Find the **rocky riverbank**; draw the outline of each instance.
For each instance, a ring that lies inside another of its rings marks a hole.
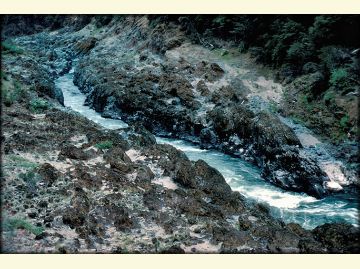
[[[153,133],[170,137],[177,137],[198,143],[205,148],[215,148],[254,163],[262,169],[263,177],[272,183],[286,190],[305,192],[318,198],[343,188],[340,184],[347,187],[349,182],[338,182],[319,166],[317,159],[307,155],[301,150],[303,146],[294,132],[273,113],[270,108],[271,102],[279,102],[279,85],[264,78],[257,83],[252,82],[249,70],[235,67],[206,50],[190,44],[176,25],[165,26],[161,24],[155,27],[151,33],[147,19],[135,17],[108,27],[92,50],[82,57],[77,66],[75,74],[75,82],[87,96],[87,104],[105,116],[116,117],[120,115],[128,122],[140,122]],[[357,184],[355,174],[351,182]],[[268,96],[268,92],[274,92],[274,96]],[[261,96],[270,97],[264,101]],[[120,24],[122,31],[117,31]]]
[[[186,46],[186,38],[175,24],[166,27],[160,24],[150,33],[147,17],[128,16],[99,27],[95,20],[80,29],[68,27],[53,31],[15,38],[12,51],[2,55],[2,154],[3,158],[2,203],[2,252],[83,253],[89,252],[112,253],[346,253],[359,251],[359,230],[349,224],[326,224],[309,231],[296,224],[287,224],[272,217],[265,205],[247,202],[238,192],[233,192],[219,172],[202,161],[192,162],[180,151],[169,145],[158,145],[152,133],[182,138],[199,143],[204,147],[214,147],[253,162],[262,168],[265,178],[284,189],[306,192],[319,198],[331,191],[324,183],[331,180],[315,161],[301,155],[302,144],[292,130],[267,110],[259,112],[251,106],[251,91],[240,81],[233,80],[230,70],[214,62],[202,61],[194,63],[184,57],[177,57],[177,51],[171,49]],[[121,118],[129,123],[130,127],[117,130],[108,130],[61,106],[63,99],[61,91],[54,84],[55,79],[69,71],[75,58],[75,82],[87,96],[87,103],[105,117]],[[22,53],[13,49],[21,47]]]

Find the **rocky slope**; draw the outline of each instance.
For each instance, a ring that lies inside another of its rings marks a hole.
[[[323,183],[330,180],[313,160],[301,155],[301,144],[294,132],[268,111],[259,112],[249,101],[249,89],[232,77],[228,70],[212,62],[195,60],[195,64],[183,57],[177,58],[175,47],[181,47],[187,39],[175,25],[159,25],[150,32],[147,17],[128,16],[99,27],[96,20],[80,29],[65,27],[59,30],[15,38],[13,50],[2,55],[2,151],[3,160],[2,191],[2,251],[6,252],[117,253],[190,253],[194,252],[217,253],[288,253],[359,252],[359,230],[348,224],[326,224],[309,231],[296,224],[286,224],[270,216],[267,206],[247,202],[239,193],[233,192],[219,172],[202,161],[192,162],[180,151],[169,145],[158,145],[152,133],[185,138],[200,143],[205,147],[214,147],[254,162],[261,167],[266,178],[282,188],[305,192],[320,197],[329,191]],[[113,131],[106,130],[77,114],[62,107],[63,98],[60,89],[55,88],[54,79],[68,71],[75,60],[75,82],[86,95],[88,104],[107,117],[120,117],[129,123],[131,127]],[[15,50],[15,45],[23,49],[22,54]]]

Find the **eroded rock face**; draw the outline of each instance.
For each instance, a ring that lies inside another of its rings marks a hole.
[[[227,226],[222,226],[214,227],[213,230],[214,240],[217,242],[225,242],[222,246],[224,252],[228,252],[229,250],[230,249],[235,248],[240,245],[248,245],[248,246],[252,245],[253,241],[253,240],[249,235],[248,233],[235,229],[226,225]]]
[[[195,176],[196,175],[193,167],[190,161],[185,160],[181,160],[175,163],[175,174],[174,181],[178,183],[185,187],[190,187],[194,188],[197,186]]]
[[[230,186],[226,182],[224,178],[219,171],[212,167],[202,160],[195,161],[194,167],[196,175],[197,185],[206,193],[215,193],[221,196],[225,197],[232,193]]]

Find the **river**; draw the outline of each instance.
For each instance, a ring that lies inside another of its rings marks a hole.
[[[215,150],[205,150],[191,143],[181,140],[172,139],[157,137],[157,142],[170,144],[181,150],[192,160],[202,159],[222,173],[227,182],[234,191],[238,191],[249,200],[265,203],[269,205],[273,216],[281,218],[285,223],[293,222],[297,223],[307,229],[311,229],[322,224],[344,221],[358,226],[358,202],[356,198],[343,194],[333,195],[323,199],[318,200],[306,194],[285,191],[268,183],[260,176],[260,172],[257,167],[238,158],[235,158]],[[57,87],[61,89],[63,93],[65,106],[83,115],[89,119],[109,129],[117,129],[127,127],[126,123],[120,120],[104,118],[98,113],[84,105],[85,97],[73,83],[73,76],[74,68],[69,73],[59,78],[55,82]]]

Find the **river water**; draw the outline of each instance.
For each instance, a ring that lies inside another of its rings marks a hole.
[[[182,140],[172,139],[157,137],[157,142],[170,144],[181,150],[192,160],[202,159],[221,172],[224,177],[233,190],[238,191],[249,200],[265,203],[269,205],[273,216],[281,218],[285,223],[293,222],[298,223],[305,228],[310,229],[325,223],[345,221],[358,226],[358,202],[356,198],[351,198],[344,194],[340,194],[319,200],[305,194],[285,191],[272,185],[264,180],[260,175],[259,169],[255,166],[240,159],[229,156],[218,151],[200,149],[198,146]],[[112,129],[124,128],[128,125],[120,120],[104,118],[98,113],[84,105],[85,97],[73,83],[73,73],[73,68],[69,73],[57,79],[55,83],[62,90],[64,97],[64,105],[78,112],[93,121],[101,125],[105,128]]]

